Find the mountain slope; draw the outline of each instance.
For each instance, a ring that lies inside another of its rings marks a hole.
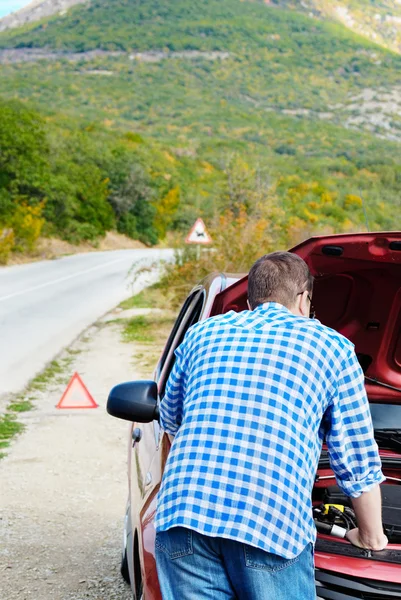
[[[207,112],[211,109],[225,121],[228,111],[218,103],[225,102],[233,109],[266,114],[271,111],[296,117],[306,117],[373,131],[390,139],[401,140],[401,129],[396,116],[400,106],[401,60],[338,25],[320,22],[303,15],[254,3],[245,3],[235,0],[200,0],[194,4],[187,0],[94,0],[89,8],[77,7],[64,16],[53,17],[42,23],[3,33],[0,37],[0,47],[17,49],[23,61],[29,51],[41,48],[46,54],[37,57],[64,58],[55,52],[79,52],[75,59],[88,60],[88,68],[74,66],[71,62],[64,65],[65,85],[72,88],[71,94],[87,115],[87,110],[78,97],[84,89],[92,98],[85,104],[103,112],[110,81],[104,81],[105,74],[118,79],[110,93],[117,118],[129,113],[142,124],[151,106],[156,115],[175,115],[171,124],[181,120],[176,110],[180,85],[192,91],[178,102],[189,109],[188,117],[194,121],[209,126]],[[20,80],[24,95],[46,98],[48,87],[53,85],[61,66],[36,67],[44,73],[39,77],[23,65],[3,68],[4,90],[11,89],[13,77],[19,72],[25,80]],[[65,109],[69,98],[56,92],[52,96],[53,105]],[[124,85],[134,86],[138,94],[127,98]],[[120,56],[92,55],[93,50],[107,52],[121,52]],[[145,88],[150,82],[153,87],[153,95]]]
[[[338,21],[356,33],[363,35],[375,42],[396,51],[401,53],[401,3],[397,0],[258,0],[266,5],[277,6],[293,9],[323,18]],[[7,29],[20,27],[52,15],[63,14],[70,8],[77,4],[87,3],[91,0],[34,0],[25,7],[0,19],[0,31]]]
[[[401,52],[401,3],[397,0],[258,0],[266,5],[278,6],[299,11],[325,19],[329,19],[341,23],[351,30],[368,38],[374,42],[397,52]],[[0,31],[17,28],[53,15],[62,15],[74,5],[84,3],[88,4],[91,0],[34,0],[25,7],[0,19]]]
[[[359,195],[367,197],[368,211],[374,228],[396,228],[399,221],[399,201],[401,190],[399,143],[401,139],[400,105],[401,57],[383,49],[337,24],[324,22],[292,10],[235,0],[145,0],[94,0],[89,7],[79,6],[65,14],[0,35],[1,48],[15,48],[16,63],[4,62],[1,69],[3,95],[32,102],[53,120],[62,112],[64,118],[78,120],[84,129],[99,121],[112,132],[127,128],[169,146],[169,156],[192,157],[225,171],[235,153],[241,155],[251,173],[262,170],[286,212],[309,226],[342,230],[365,223]],[[220,195],[205,204],[201,186],[193,186],[189,174],[183,204],[212,217],[222,206]],[[34,49],[42,49],[41,60],[32,64],[23,63],[23,56]]]

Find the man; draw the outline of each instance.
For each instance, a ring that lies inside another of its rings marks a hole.
[[[276,252],[262,257],[251,268],[248,280],[249,311],[227,314],[208,319],[192,327],[176,352],[176,360],[160,408],[161,426],[175,437],[167,462],[159,494],[156,521],[156,559],[163,600],[263,600],[311,600],[315,598],[313,547],[316,534],[312,517],[311,496],[323,439],[327,442],[333,469],[340,487],[352,499],[359,526],[347,534],[353,545],[379,551],[388,544],[382,528],[380,484],[384,479],[373,433],[363,374],[356,357],[352,343],[336,332],[309,318],[313,279],[305,262],[295,254]]]

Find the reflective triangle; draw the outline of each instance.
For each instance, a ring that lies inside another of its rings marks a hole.
[[[75,372],[71,379],[56,408],[96,408],[98,406],[88,390],[77,372]]]

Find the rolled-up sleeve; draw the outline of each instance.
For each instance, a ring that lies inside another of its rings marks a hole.
[[[175,350],[176,360],[166,385],[166,391],[164,396],[160,405],[160,424],[163,430],[172,435],[176,434],[180,425],[182,420],[184,399],[186,384],[186,362],[184,356],[184,343]]]
[[[354,351],[350,350],[347,356],[342,362],[337,380],[335,384],[335,391],[326,413],[326,441],[330,458],[330,462],[339,486],[347,496],[357,498],[364,492],[368,491],[378,484],[385,480],[382,471],[378,448],[375,440],[369,404],[364,385],[364,375]]]

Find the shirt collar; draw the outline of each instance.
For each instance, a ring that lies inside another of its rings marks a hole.
[[[276,302],[265,302],[265,303],[258,306],[253,310],[260,312],[263,311],[272,311],[276,312],[278,311],[292,314],[290,310],[288,308],[281,304]]]

